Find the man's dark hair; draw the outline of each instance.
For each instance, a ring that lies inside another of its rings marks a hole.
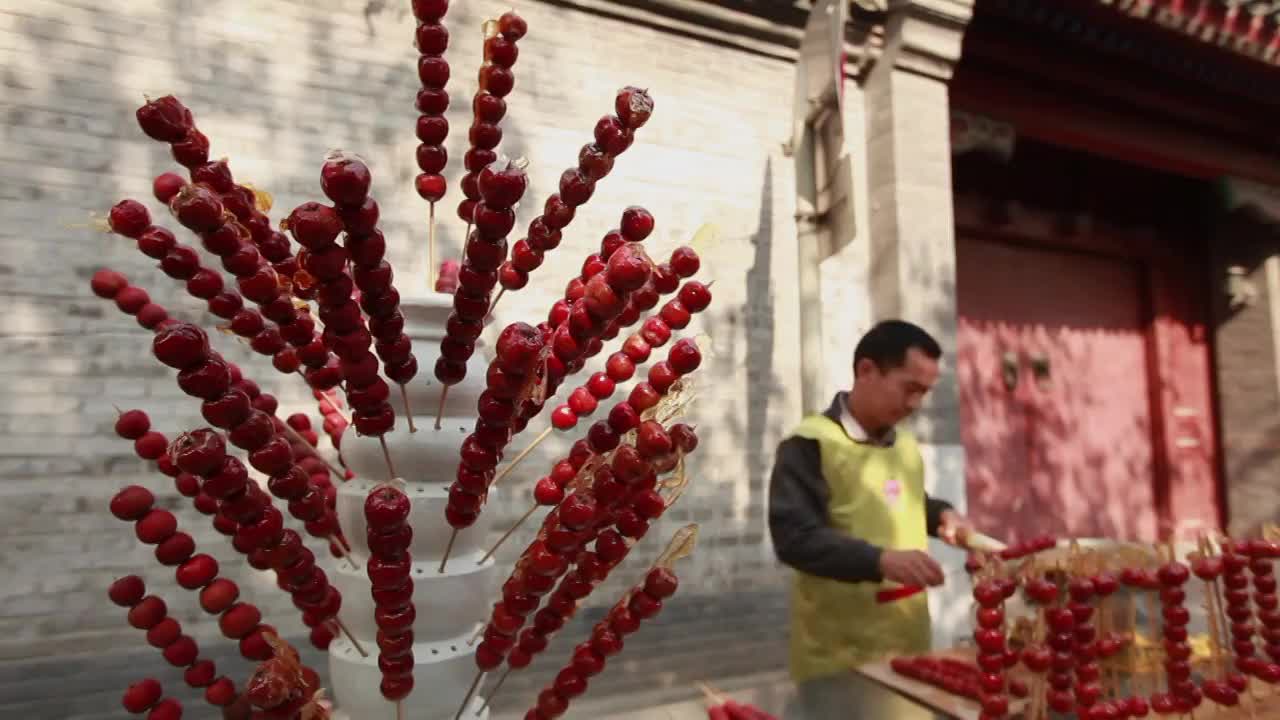
[[[942,350],[939,344],[928,332],[916,325],[902,320],[888,320],[878,323],[859,340],[854,353],[854,368],[863,359],[870,359],[881,372],[901,367],[905,362],[908,351],[913,348],[918,349],[928,357],[935,360],[941,358]]]

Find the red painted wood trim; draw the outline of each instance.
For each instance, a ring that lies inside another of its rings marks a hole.
[[[1175,174],[1204,179],[1232,176],[1280,186],[1280,156],[1270,156],[1226,141],[1184,131],[1171,125],[1161,125],[1115,112],[1105,107],[1089,105],[1041,90],[1021,88],[991,78],[970,78],[964,85],[951,88],[952,107],[1012,123],[1018,135]]]

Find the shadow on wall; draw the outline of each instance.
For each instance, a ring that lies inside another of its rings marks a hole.
[[[773,202],[772,159],[764,165],[758,225],[754,233],[746,239],[752,246],[751,264],[745,273],[746,298],[742,305],[707,314],[703,321],[706,333],[713,338],[714,351],[699,373],[706,379],[736,375],[739,364],[745,364],[745,381],[739,400],[725,404],[712,423],[698,426],[698,432],[709,446],[718,445],[714,438],[719,433],[727,433],[732,439],[728,446],[740,448],[746,457],[747,476],[745,484],[738,478],[717,478],[713,471],[704,475],[734,497],[718,496],[711,504],[710,517],[704,519],[702,510],[695,513],[693,521],[717,523],[726,530],[737,528],[737,533],[717,531],[714,537],[704,535],[709,553],[717,543],[731,543],[742,548],[767,542],[767,485],[773,459],[775,433],[769,424],[773,402],[785,391],[774,366],[776,318],[771,261],[772,248],[770,234]],[[712,571],[705,576],[710,582],[698,591],[713,592],[731,587],[735,567],[712,560]],[[696,415],[704,416],[712,408],[700,402]],[[697,462],[705,469],[708,458],[704,457]]]

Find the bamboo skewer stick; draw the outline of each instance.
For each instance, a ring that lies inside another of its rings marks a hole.
[[[379,440],[390,478],[389,479],[394,480],[399,476],[393,464],[389,450],[385,440],[385,436],[380,435]]]
[[[478,670],[473,681],[470,686],[455,716],[454,720],[459,720],[476,692],[481,682],[486,674],[483,670]]]
[[[491,488],[504,478],[530,453],[543,441],[549,436],[553,429],[552,427],[548,427],[540,434],[501,470],[490,485]]]
[[[514,523],[477,563],[478,565],[483,563],[493,556],[496,552],[515,531],[528,520],[540,505],[535,504],[515,523]]]

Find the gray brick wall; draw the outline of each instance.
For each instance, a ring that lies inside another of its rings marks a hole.
[[[112,433],[114,406],[144,408],[158,430],[173,434],[200,423],[196,405],[149,355],[147,333],[87,292],[87,277],[104,264],[122,270],[178,315],[210,323],[210,318],[127,242],[85,227],[121,197],[136,197],[159,209],[149,193],[152,176],[176,168],[165,148],[142,137],[132,116],[143,95],[176,94],[192,107],[216,157],[229,157],[237,177],[276,194],[275,220],[301,201],[319,199],[318,168],[327,149],[356,150],[369,159],[402,289],[424,277],[426,207],[413,193],[414,52],[408,3],[234,0],[214,4],[32,0],[0,10],[0,296],[0,372],[10,391],[0,410],[0,570],[0,717],[106,717],[128,681],[165,668],[104,594],[112,578],[139,570],[169,600],[175,616],[241,679],[248,668],[217,635],[216,626],[106,508],[107,499],[125,483],[146,484],[287,635],[302,631],[297,612],[269,580],[238,562],[225,541]],[[531,28],[521,48],[502,151],[530,158],[531,188],[517,225],[525,226],[623,84],[646,85],[658,101],[654,118],[576,219],[567,238],[524,294],[502,301],[504,317],[539,315],[627,204],[647,205],[659,219],[651,244],[664,254],[705,222],[719,223],[723,240],[706,257],[717,299],[699,328],[714,337],[716,355],[704,365],[705,386],[693,416],[703,437],[692,491],[653,534],[663,537],[690,519],[704,523],[703,545],[672,608],[613,672],[618,690],[651,681],[659,667],[669,683],[687,682],[678,662],[717,672],[752,672],[781,666],[785,576],[775,567],[763,523],[765,479],[772,445],[799,414],[796,379],[792,166],[777,148],[788,132],[791,64],[550,4],[526,2],[516,6]],[[459,179],[482,20],[510,8],[510,2],[456,2],[447,19],[452,36],[450,172]],[[281,398],[282,412],[315,411],[299,382],[287,380],[227,337],[215,337],[217,348]],[[453,187],[438,232],[444,255],[456,255],[462,231],[452,213],[460,194]],[[563,657],[556,653],[509,690],[505,703],[519,704]],[[501,525],[523,512],[528,494],[501,494],[491,506]],[[28,683],[21,673],[59,667],[65,682]],[[607,603],[634,573],[624,572],[596,597]],[[633,571],[661,546],[657,537],[638,549]],[[728,639],[744,637],[752,642],[750,653]]]
[[[1277,384],[1271,308],[1273,288],[1268,282],[1264,262],[1280,248],[1280,228],[1273,217],[1253,207],[1245,206],[1230,213],[1219,225],[1215,240],[1212,274],[1215,323],[1215,354],[1229,530],[1236,533],[1251,532],[1261,523],[1280,522],[1280,511],[1275,502],[1276,477],[1280,474],[1280,389]],[[1225,282],[1229,266],[1240,266],[1257,293],[1251,305],[1238,308],[1229,308]]]

